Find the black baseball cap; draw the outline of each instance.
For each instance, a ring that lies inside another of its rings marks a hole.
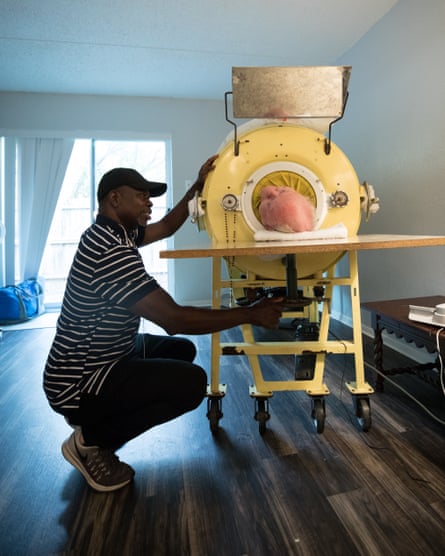
[[[167,187],[167,183],[155,182],[146,180],[140,173],[133,169],[129,168],[114,168],[103,175],[99,183],[97,193],[97,198],[99,203],[112,190],[125,185],[139,190],[148,191],[152,197],[160,196],[165,193]]]

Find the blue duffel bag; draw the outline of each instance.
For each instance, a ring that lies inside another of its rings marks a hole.
[[[43,298],[43,288],[39,281],[35,279],[29,279],[13,286],[7,286],[0,288],[0,325],[14,324],[26,321],[40,314],[44,311]]]

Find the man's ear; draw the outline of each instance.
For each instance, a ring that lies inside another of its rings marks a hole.
[[[119,191],[117,189],[113,189],[115,190],[110,191],[109,196],[109,201],[112,207],[115,208],[119,205],[120,195]]]

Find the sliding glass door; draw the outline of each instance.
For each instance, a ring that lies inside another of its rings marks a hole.
[[[102,175],[107,171],[115,167],[133,167],[146,177],[155,181],[167,181],[170,161],[167,141],[162,140],[144,141],[124,141],[77,139],[75,143],[52,222],[40,268],[39,275],[44,279],[45,293],[45,303],[48,308],[60,306],[69,269],[81,234],[94,220],[96,208],[96,187]],[[141,251],[148,272],[156,278],[164,288],[168,290],[168,276],[167,261],[159,259],[158,252],[166,247],[166,240],[144,247]],[[156,221],[164,215],[167,209],[167,194],[158,198],[153,198],[152,220]]]

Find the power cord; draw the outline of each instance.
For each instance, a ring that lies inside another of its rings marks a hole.
[[[423,408],[430,416],[441,424],[445,424],[445,422],[436,416],[403,388],[380,372],[372,365],[365,363],[364,364],[369,367],[377,373],[382,375],[387,380],[397,388],[401,390]],[[343,397],[344,391],[346,365],[343,365],[340,381],[340,395],[339,400],[343,407],[346,414],[353,425],[356,425],[352,418],[351,412],[346,405]],[[383,451],[385,450],[396,453],[394,447],[390,445],[384,446],[377,446],[368,442],[366,435],[360,434],[359,437],[364,444],[369,448],[375,451]],[[416,482],[427,484],[431,483],[430,481],[414,475],[410,473],[408,469],[404,469],[404,471],[410,479]],[[340,339],[330,328],[329,335],[341,343],[344,347],[343,357],[346,357],[347,348],[344,340]]]
[[[342,367],[342,371],[340,381],[340,393],[339,400],[343,408],[351,423],[356,427],[356,422],[352,418],[351,413],[346,404],[343,397],[345,390],[344,386],[346,382],[345,377],[346,363]],[[344,349],[344,354],[339,354],[345,358],[347,351],[347,347],[345,341],[339,337],[329,328],[329,335],[343,345]],[[370,448],[376,450],[390,450],[393,448],[382,446],[378,446],[372,445],[366,440],[364,435],[360,435],[361,440]]]
[[[401,391],[424,410],[427,414],[440,424],[445,426],[445,421],[435,415],[422,403],[404,388],[391,379],[384,373],[380,371],[373,365],[364,361],[364,365],[372,370]],[[439,328],[436,333],[436,347],[440,364],[439,374],[442,391],[445,394],[444,368],[443,359],[440,352],[439,335],[445,328]],[[344,369],[342,375],[341,381],[342,380],[340,392],[340,401],[344,404],[342,399],[344,378]],[[329,330],[330,335],[342,343],[344,342],[331,330]],[[345,354],[346,352],[346,345],[345,347]]]
[[[416,398],[411,394],[404,388],[391,379],[384,373],[375,368],[375,366],[365,362],[364,364],[375,372],[381,376],[387,381],[404,393],[408,397],[418,405],[431,417],[441,425],[445,425],[445,421],[435,415],[423,404]]]
[[[346,414],[353,425],[357,424],[353,421],[351,413],[347,407],[343,398],[344,390],[346,365],[343,365],[343,368],[341,376],[340,389],[340,396],[339,400],[343,407]],[[384,446],[379,446],[370,443],[366,437],[366,435],[360,434],[359,437],[362,442],[369,448],[375,451],[385,451],[394,452],[394,447],[390,445]],[[405,468],[405,472],[410,479],[419,483],[430,484],[430,481],[414,475]],[[412,396],[397,384],[393,381],[389,379],[389,381],[402,390],[410,397],[412,398]],[[431,413],[428,409],[422,406],[432,417],[442,423],[442,421]],[[345,345],[343,341],[336,336],[331,330],[330,332],[333,337]],[[376,373],[382,374],[371,365],[364,364],[372,368]],[[345,348],[345,352],[342,356],[346,356],[346,345]],[[414,400],[421,405],[417,400]]]

